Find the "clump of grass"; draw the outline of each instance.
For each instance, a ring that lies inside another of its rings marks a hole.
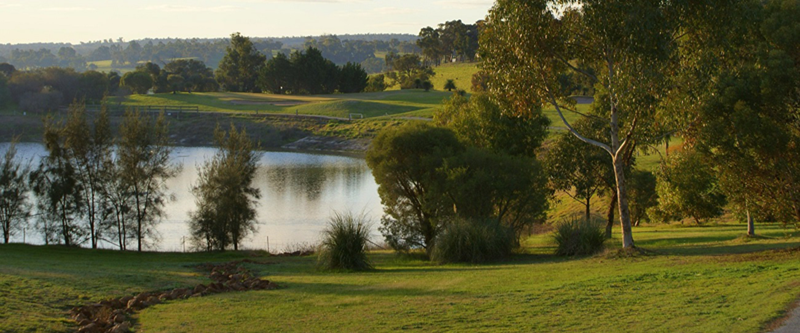
[[[366,254],[369,240],[369,225],[366,221],[365,216],[355,216],[351,213],[342,214],[338,213],[334,213],[327,227],[323,232],[323,237],[318,256],[318,267],[322,269],[335,270],[349,270],[360,271],[373,269],[373,267]]]
[[[431,255],[432,260],[440,263],[455,262],[465,262],[474,263],[485,262],[500,259],[511,253],[515,243],[515,237],[512,230],[493,219],[480,219],[476,220],[460,219],[455,219],[448,223],[437,239]]]
[[[581,255],[588,255],[596,253],[603,249],[605,240],[606,240],[602,223],[596,220],[588,220],[581,218],[575,217],[561,222],[557,227],[554,234],[554,238],[557,244],[556,255],[566,256]]]

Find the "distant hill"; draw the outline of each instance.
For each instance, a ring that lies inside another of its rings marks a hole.
[[[229,38],[145,38],[136,40],[126,41],[119,39],[115,40],[111,39],[97,41],[81,42],[76,44],[70,43],[50,43],[44,42],[12,44],[0,44],[0,57],[9,58],[13,50],[36,50],[45,49],[51,51],[54,55],[63,47],[70,47],[76,50],[78,54],[87,56],[99,47],[104,46],[108,47],[116,45],[122,48],[126,48],[130,42],[134,41],[142,45],[147,45],[150,41],[154,44],[162,43],[181,42],[196,42],[213,44],[220,41],[225,41]],[[370,42],[375,41],[383,41],[388,42],[395,38],[400,42],[414,42],[419,38],[415,35],[411,34],[346,34],[342,35],[335,35],[342,40],[358,40]],[[324,36],[301,36],[279,37],[249,37],[254,41],[274,41],[281,42],[286,48],[300,48],[308,38],[319,39]]]

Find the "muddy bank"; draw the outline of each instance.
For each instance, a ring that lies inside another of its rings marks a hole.
[[[195,112],[168,112],[170,136],[175,146],[203,147],[213,146],[213,131],[218,125],[227,130],[232,123],[238,128],[244,128],[252,140],[260,143],[261,148],[265,150],[285,149],[289,150],[363,153],[369,145],[370,138],[352,139],[315,135],[331,122],[340,122],[340,120],[290,115],[265,115]],[[41,142],[43,130],[42,114],[0,113],[0,142],[8,142],[17,136],[21,142]],[[116,135],[123,118],[122,112],[113,112],[110,117],[112,130]],[[89,122],[97,114],[93,112],[88,112]],[[64,112],[55,115],[59,117],[66,117]]]

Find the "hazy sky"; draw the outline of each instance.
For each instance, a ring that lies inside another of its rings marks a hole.
[[[104,0],[0,0],[0,43],[57,42],[77,42],[123,37],[126,41],[148,37],[156,38],[225,37],[236,31],[246,36],[261,37],[302,36],[328,34],[365,33],[418,33],[420,28],[460,18],[464,23],[472,23],[485,17],[494,2],[490,0],[406,0],[400,1],[378,0],[236,0],[224,1],[194,0],[190,1],[164,0],[112,1]]]

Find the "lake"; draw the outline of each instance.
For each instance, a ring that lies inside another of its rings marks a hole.
[[[379,243],[381,238],[377,229],[382,211],[376,184],[370,170],[363,159],[343,156],[290,152],[263,152],[255,182],[262,195],[257,208],[258,231],[243,241],[242,247],[246,249],[268,249],[273,252],[292,250],[299,245],[318,243],[321,232],[334,212],[352,212],[356,214],[364,213],[372,224],[372,240]],[[190,249],[188,229],[189,212],[195,209],[195,200],[189,189],[197,180],[197,167],[214,155],[215,149],[204,147],[177,147],[172,151],[173,162],[181,164],[183,168],[177,176],[167,181],[168,191],[174,199],[165,206],[166,217],[156,226],[160,239],[151,250],[166,251],[181,251]],[[38,159],[47,153],[41,144],[21,143],[17,145],[19,157]],[[24,236],[28,244],[44,244],[43,237],[33,230],[32,220]],[[22,243],[23,235],[19,234],[11,240]],[[0,144],[0,153],[6,152],[7,144]],[[113,248],[110,243],[102,243],[102,247]]]

